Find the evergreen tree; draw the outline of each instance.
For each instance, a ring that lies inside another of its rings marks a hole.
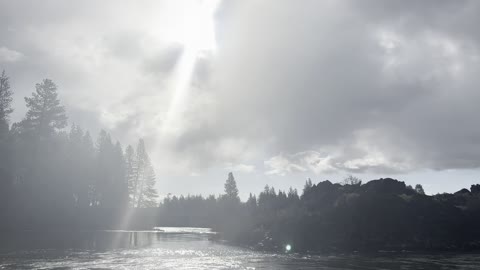
[[[133,198],[133,205],[136,207],[151,207],[152,205],[156,205],[156,199],[158,196],[155,189],[155,182],[156,182],[154,170],[152,166],[148,155],[145,148],[145,144],[143,139],[140,139],[137,146],[136,155],[136,169],[135,176],[133,179],[133,187],[134,191]]]
[[[129,205],[133,207],[134,205],[136,194],[137,184],[138,184],[136,176],[137,170],[137,165],[135,153],[134,148],[130,145],[126,147],[125,154],[125,175],[127,183],[129,198]]]
[[[57,87],[50,79],[44,79],[42,83],[36,84],[36,91],[32,93],[32,97],[25,97],[26,105],[28,109],[25,119],[22,122],[23,127],[29,130],[33,130],[40,135],[43,136],[51,135],[55,130],[64,128],[67,124],[67,118],[64,107],[60,105],[60,101],[58,98]]]
[[[99,205],[108,208],[122,208],[126,206],[128,202],[128,192],[127,181],[125,175],[125,162],[121,145],[118,142],[114,145],[109,134],[103,130],[100,133],[97,144],[97,168],[96,183],[94,187],[95,200],[94,205]]]
[[[71,129],[69,135],[69,150],[68,148],[69,155],[67,156],[68,168],[70,172],[70,176],[68,176],[72,179],[73,187],[73,195],[76,206],[82,205],[82,201],[86,201],[87,191],[88,190],[84,184],[85,178],[83,174],[85,172],[82,164],[84,158],[82,154],[83,148],[83,137],[84,135],[82,129],[74,124],[72,124]]]
[[[303,190],[303,193],[302,197],[306,192],[310,191],[313,186],[313,184],[310,178],[308,178],[305,183]]]
[[[143,139],[140,139],[137,145],[136,154],[136,172],[134,180],[134,207],[141,207],[141,203],[143,199],[144,194],[143,193],[145,175],[145,171],[148,158],[148,154],[146,152],[144,141]]]
[[[232,172],[231,171],[228,175],[228,177],[224,185],[225,194],[226,198],[236,200],[240,201],[239,200],[238,192],[239,194],[239,192]]]
[[[297,189],[292,189],[294,188],[290,187],[288,192],[287,196],[290,201],[295,202],[299,201],[299,197],[298,194]]]
[[[251,193],[250,192],[248,200],[246,201],[246,205],[248,210],[253,211],[256,209],[257,205],[257,201],[256,196]]]
[[[415,192],[422,195],[425,195],[425,193],[422,185],[418,184],[415,186]]]
[[[146,165],[144,178],[143,193],[142,199],[139,203],[140,207],[156,207],[158,203],[157,202],[158,195],[156,190],[155,188],[156,178],[154,170],[149,161]]]
[[[111,171],[113,179],[112,185],[112,194],[111,192],[112,200],[112,207],[119,207],[124,208],[128,203],[128,185],[125,170],[126,172],[125,164],[125,160],[123,155],[123,151],[120,143],[118,141],[113,149],[112,158]]]
[[[0,77],[0,220],[1,218],[1,214],[5,212],[12,196],[11,192],[13,176],[13,168],[12,156],[13,152],[12,143],[12,136],[9,136],[9,116],[13,111],[11,105],[13,92],[10,89],[9,77],[7,77],[4,70]]]
[[[111,164],[111,160],[113,149],[113,144],[110,135],[105,131],[101,129],[97,142],[97,158],[96,156],[97,164],[96,173],[95,194],[94,205],[99,206],[110,207],[109,192],[113,182],[113,178],[110,171]]]
[[[84,175],[85,179],[82,179],[86,186],[86,195],[84,203],[81,200],[80,205],[83,206],[94,206],[95,196],[95,149],[92,137],[88,131],[86,131],[82,139],[82,148],[85,155],[84,160],[84,169],[85,167]]]
[[[9,115],[13,112],[13,108],[11,106],[13,92],[10,89],[9,77],[5,73],[5,71],[3,71],[0,77],[0,136],[7,133],[9,124],[8,125]]]

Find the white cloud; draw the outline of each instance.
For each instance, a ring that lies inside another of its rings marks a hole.
[[[247,173],[251,173],[255,172],[255,167],[254,165],[242,164],[227,164],[225,168],[225,170],[235,172]]]
[[[266,169],[265,174],[270,175],[277,175],[284,176],[291,173],[296,172],[302,172],[307,171],[307,168],[295,162],[299,161],[294,160],[290,157],[281,154],[277,156],[272,157],[264,162]]]
[[[400,149],[387,139],[379,137],[384,134],[382,130],[370,129],[366,129],[355,132],[350,141],[342,141],[336,145],[326,145],[316,150],[303,151],[292,154],[281,154],[273,157],[264,162],[267,169],[266,174],[285,175],[298,172],[311,172],[317,175],[328,173],[340,173],[344,172],[357,173],[404,173],[415,169],[421,166],[408,159],[408,154]]]

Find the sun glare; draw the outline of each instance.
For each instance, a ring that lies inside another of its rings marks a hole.
[[[214,20],[213,15],[218,5],[219,1],[215,0],[198,0],[196,1],[188,1],[188,4],[184,2],[178,4],[180,9],[182,10],[181,19],[171,32],[171,39],[175,42],[177,42],[183,45],[185,49],[194,51],[197,53],[204,51],[214,51],[216,46],[214,30]]]
[[[205,52],[214,52],[216,47],[213,15],[219,3],[217,0],[193,1],[188,6],[182,7],[183,19],[175,29],[174,40],[183,45],[183,52],[177,63],[170,79],[169,88],[172,93],[171,99],[166,116],[163,120],[161,131],[164,133],[177,134],[181,128],[181,121],[180,117],[186,106],[186,102],[191,81],[197,59]]]

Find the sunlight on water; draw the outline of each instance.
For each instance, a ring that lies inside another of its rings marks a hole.
[[[377,256],[345,255],[318,255],[278,254],[256,251],[232,246],[217,242],[210,241],[209,237],[212,233],[209,229],[199,228],[170,228],[167,227],[148,232],[120,231],[85,232],[77,234],[55,234],[25,233],[21,236],[4,237],[0,247],[0,269],[477,269],[480,264],[480,255],[468,254],[439,254],[435,255],[391,254]],[[117,239],[118,246],[110,246],[111,239]]]

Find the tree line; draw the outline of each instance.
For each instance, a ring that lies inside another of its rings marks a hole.
[[[159,207],[158,224],[170,226],[200,226],[211,227],[218,232],[223,239],[242,245],[257,249],[284,251],[287,245],[292,252],[319,252],[369,251],[388,250],[392,251],[413,250],[480,250],[480,185],[472,185],[470,189],[463,189],[453,194],[445,193],[431,196],[426,195],[421,185],[408,186],[403,182],[389,178],[382,178],[362,184],[362,180],[351,176],[339,184],[328,181],[314,183],[308,178],[301,193],[291,188],[287,191],[277,190],[267,185],[258,195],[251,194],[245,202],[239,201],[238,192],[233,175],[229,174],[225,187],[225,193],[217,197],[211,195],[205,198],[199,195],[166,197]]]
[[[12,111],[13,93],[8,75],[3,71],[0,77],[0,216],[0,220],[10,221],[14,227],[20,223],[26,223],[37,215],[39,219],[45,220],[50,219],[54,220],[67,213],[73,215],[72,208],[100,208],[105,209],[133,207],[142,208],[156,206],[158,197],[155,187],[155,173],[146,149],[143,139],[139,139],[135,148],[130,145],[124,150],[119,142],[112,140],[111,135],[102,129],[95,141],[89,132],[84,130],[79,125],[71,124],[69,132],[66,112],[59,99],[56,85],[50,78],[36,84],[32,95],[24,98],[27,112],[20,122],[10,123]],[[45,209],[52,209],[49,213],[41,212]],[[47,215],[42,218],[38,212]],[[1,226],[8,222],[0,222]]]
[[[286,244],[294,251],[397,250],[480,250],[480,184],[451,194],[426,195],[421,185],[413,187],[395,179],[383,178],[364,183],[352,175],[339,184],[328,181],[313,183],[309,178],[301,192],[291,188],[283,192],[267,185],[258,195],[251,194],[246,201],[241,202],[234,175],[229,173],[224,186],[224,193],[218,196],[212,195],[205,197],[201,195],[168,196],[159,203],[155,186],[156,176],[142,138],[136,146],[127,146],[124,150],[119,142],[113,140],[107,132],[102,130],[95,141],[89,133],[73,123],[67,133],[67,116],[58,96],[57,87],[51,80],[46,79],[35,85],[35,91],[24,100],[28,111],[20,122],[10,123],[13,98],[8,76],[3,72],[0,77],[0,230],[40,229],[151,229],[155,226],[193,226],[210,227],[219,232],[218,236],[230,242],[259,249],[285,250]]]

